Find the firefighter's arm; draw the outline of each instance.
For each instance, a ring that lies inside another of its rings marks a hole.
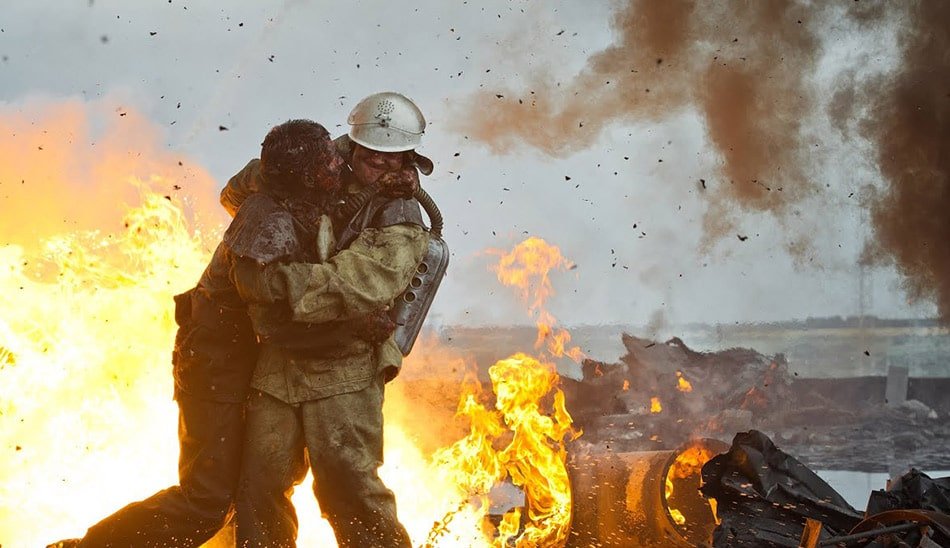
[[[285,300],[292,311],[294,321],[316,323],[357,318],[376,312],[390,304],[407,286],[417,266],[424,256],[428,245],[428,233],[421,226],[406,223],[379,228],[365,228],[348,248],[339,252],[323,264],[295,263],[272,265],[265,268],[266,292],[272,300]]]
[[[220,194],[220,203],[228,212],[233,218],[241,205],[248,196],[258,191],[261,187],[262,179],[259,159],[252,159],[245,167],[231,178],[222,190]]]

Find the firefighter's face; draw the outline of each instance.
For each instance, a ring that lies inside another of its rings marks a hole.
[[[312,178],[315,187],[322,190],[334,193],[338,190],[341,184],[340,177],[345,161],[328,138],[323,144],[323,148],[321,161],[317,162],[315,171]]]
[[[375,182],[382,174],[400,169],[404,164],[405,152],[382,152],[369,149],[358,144],[354,144],[351,166],[353,173],[362,183],[367,184]]]

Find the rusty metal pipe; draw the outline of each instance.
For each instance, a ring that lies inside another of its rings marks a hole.
[[[716,454],[728,451],[729,445],[717,440],[704,439],[684,445],[676,450],[578,455],[570,462],[569,471],[574,499],[572,524],[567,546],[641,547],[688,547],[710,545],[716,518],[707,501],[699,492],[699,474],[675,480],[671,501],[666,498],[666,479],[677,458],[687,450],[699,445]],[[686,516],[685,524],[677,524],[671,513],[671,504]]]

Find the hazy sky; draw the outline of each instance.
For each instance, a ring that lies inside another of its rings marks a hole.
[[[494,107],[490,102],[463,112],[457,106],[477,90],[515,89],[542,68],[566,82],[582,69],[588,57],[612,43],[612,1],[519,1],[492,0],[215,2],[88,0],[4,0],[0,18],[0,111],[32,119],[57,102],[77,100],[86,104],[92,125],[108,126],[121,107],[138,110],[160,129],[165,148],[188,156],[209,171],[220,185],[257,152],[268,127],[290,118],[308,117],[344,133],[346,115],[359,98],[375,91],[397,90],[415,99],[430,122],[421,151],[435,159],[436,172],[422,183],[438,201],[446,219],[445,237],[453,251],[451,269],[433,309],[444,322],[523,323],[529,318],[487,268],[492,259],[485,248],[507,249],[531,234],[558,246],[579,267],[556,277],[552,311],[564,324],[758,321],[856,313],[858,309],[858,259],[868,233],[866,218],[852,196],[880,183],[875,166],[868,164],[862,145],[834,136],[820,116],[809,123],[820,151],[808,172],[825,190],[806,201],[783,223],[761,213],[737,212],[737,231],[704,250],[700,246],[708,196],[722,183],[719,157],[709,144],[703,120],[690,108],[655,117],[660,121],[616,124],[578,153],[558,158],[519,146],[499,156],[455,131],[454,116],[478,116]],[[840,74],[863,70],[886,71],[894,61],[894,37],[857,35],[831,18],[814,22],[822,37],[822,62],[811,82],[820,93]],[[871,269],[869,311],[880,316],[933,315],[930,304],[910,306],[892,269]],[[804,237],[812,244],[809,250],[792,258],[784,249]],[[0,149],[17,137],[0,127]]]

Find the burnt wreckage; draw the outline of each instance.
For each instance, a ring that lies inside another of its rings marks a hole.
[[[883,548],[950,546],[950,478],[933,479],[914,468],[889,483],[888,488],[872,492],[863,511],[858,510],[801,461],[777,447],[772,437],[819,469],[881,470],[896,459],[930,469],[948,469],[950,454],[938,450],[950,442],[950,426],[940,419],[949,413],[948,379],[912,379],[908,384],[909,405],[886,405],[883,378],[796,379],[783,355],[767,356],[742,347],[714,353],[695,352],[678,338],[662,343],[624,335],[623,340],[628,352],[617,364],[585,360],[582,379],[561,378],[568,405],[583,435],[568,447],[573,506],[568,546],[761,546],[790,547],[846,546]]]

